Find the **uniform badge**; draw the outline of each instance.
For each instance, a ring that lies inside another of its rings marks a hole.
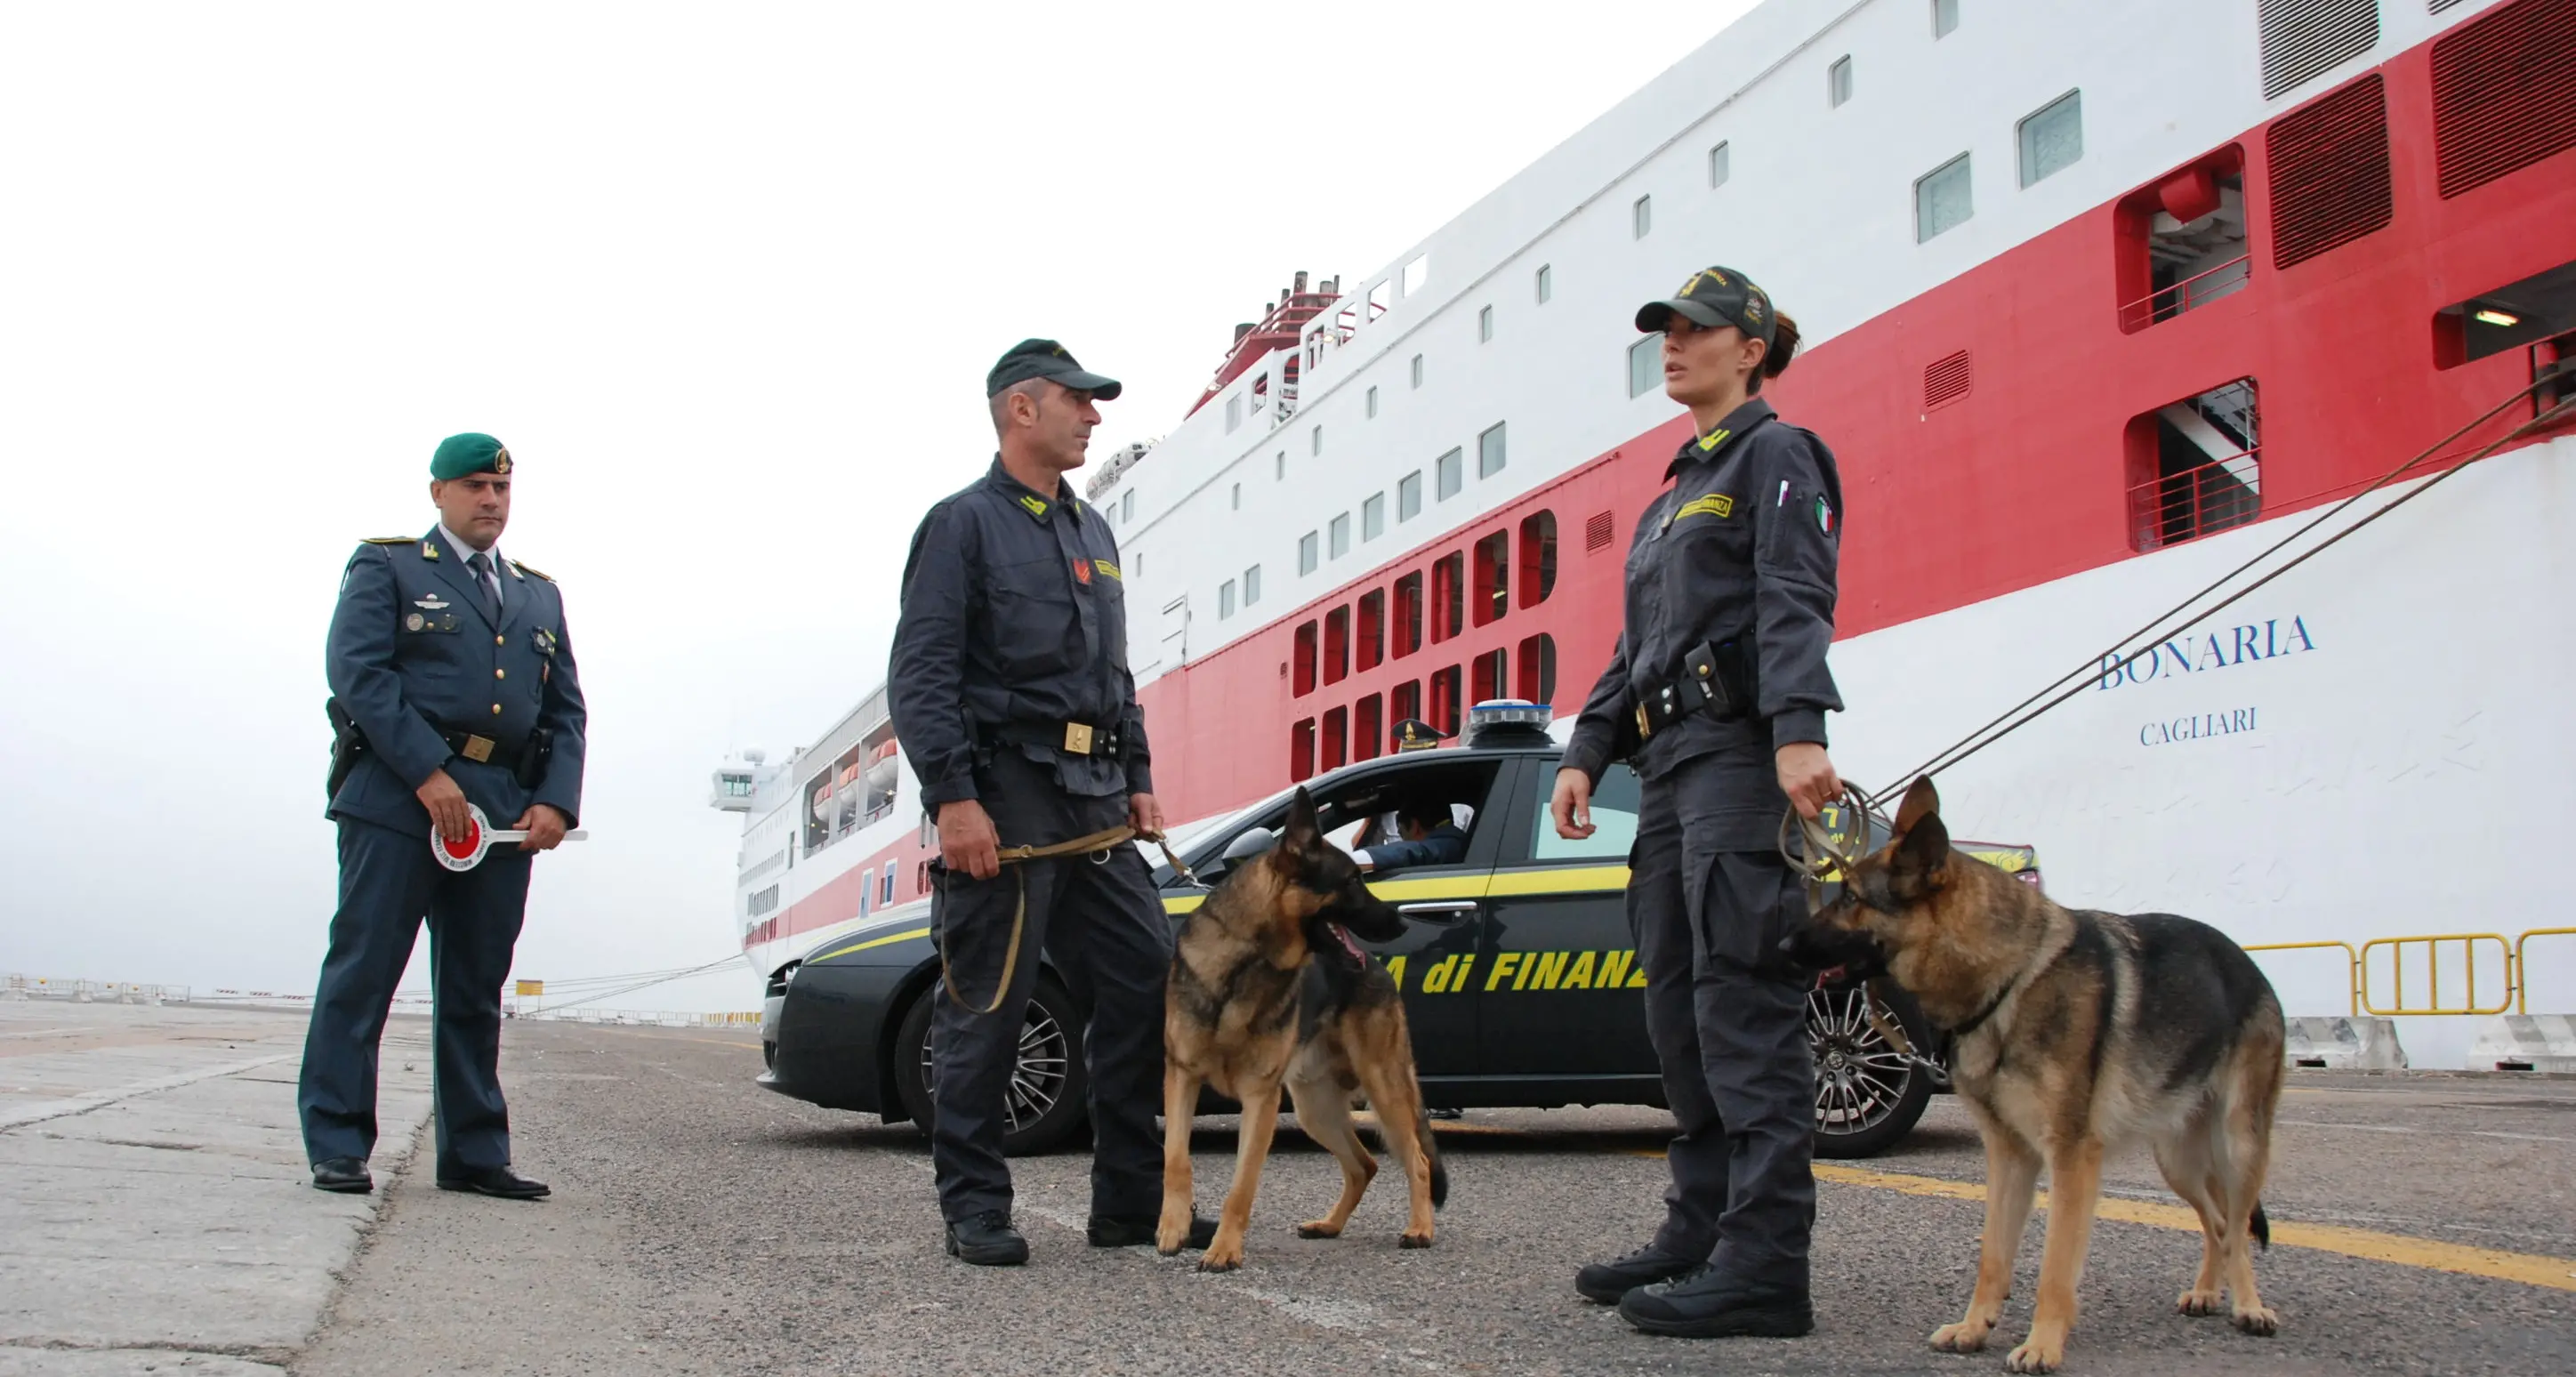
[[[497,475],[507,476],[512,470],[512,461],[507,448],[497,448],[492,461],[492,471]]]
[[[1078,558],[1072,561],[1072,569],[1079,584],[1087,585],[1092,581],[1092,573],[1090,561]]]
[[[434,611],[446,609],[451,604],[433,594],[426,598],[415,600],[415,606],[427,610]]]
[[[1831,534],[1835,527],[1835,513],[1823,497],[1819,496],[1814,502],[1814,516],[1821,532]]]
[[[417,611],[407,616],[405,623],[406,629],[415,632],[423,630],[426,620],[422,614]]]

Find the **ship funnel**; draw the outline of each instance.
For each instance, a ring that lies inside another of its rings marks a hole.
[[[1254,329],[1253,323],[1245,322],[1237,324],[1234,328],[1234,342],[1238,344]]]
[[[1306,294],[1308,290],[1309,278],[1308,272],[1304,270],[1299,270],[1294,273],[1293,284],[1293,290],[1295,294],[1300,295]]]

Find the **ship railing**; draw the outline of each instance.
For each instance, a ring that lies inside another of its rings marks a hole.
[[[2236,257],[2157,290],[2119,307],[2119,324],[2124,331],[2133,331],[2189,311],[2237,291],[2250,280],[2250,254]]]
[[[2259,474],[2259,446],[2130,486],[2128,493],[2135,549],[2144,553],[2252,522],[2260,515],[2262,497],[2252,478]]]

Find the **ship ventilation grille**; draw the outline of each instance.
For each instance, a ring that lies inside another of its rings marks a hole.
[[[2384,81],[2375,73],[2276,120],[2268,131],[2274,267],[2285,269],[2387,226],[2394,215]]]
[[[1942,358],[1927,366],[1924,372],[1924,408],[1927,412],[1964,398],[1970,391],[1973,382],[1970,351],[1962,350]]]
[[[2436,14],[2440,13],[2462,2],[2462,0],[2428,0],[2428,12]]]
[[[1585,548],[1587,553],[1597,551],[1610,545],[1615,538],[1615,525],[1613,512],[1604,511],[1595,514],[1587,520],[1585,531]]]
[[[2431,58],[2439,193],[2448,199],[2576,145],[2576,0],[2518,0],[2468,22],[2434,44]]]
[[[2379,38],[2378,0],[2260,0],[2258,20],[2265,98],[2276,98],[2374,46]]]

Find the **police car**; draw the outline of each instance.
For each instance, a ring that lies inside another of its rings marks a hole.
[[[1447,803],[1468,836],[1459,862],[1390,870],[1370,887],[1405,916],[1403,936],[1370,946],[1403,990],[1425,1104],[1440,1109],[1666,1103],[1644,1017],[1643,982],[1622,901],[1641,788],[1627,765],[1610,766],[1590,800],[1595,835],[1577,842],[1557,835],[1548,808],[1561,748],[1548,734],[1545,706],[1499,701],[1474,708],[1464,749],[1409,750],[1334,770],[1307,783],[1329,836],[1352,848],[1389,840],[1397,809]],[[772,981],[764,1012],[765,1088],[818,1104],[926,1124],[929,1113],[929,1024],[939,965],[922,901],[824,943]],[[1817,1065],[1816,1146],[1821,1156],[1854,1157],[1877,1153],[1910,1131],[1940,1082],[1942,1048],[1911,998],[1885,981],[1824,987],[1810,994],[1809,1028]],[[1026,1016],[1009,1094],[1006,1152],[1041,1153],[1078,1129],[1086,1096],[1078,1017],[1058,973],[1043,965]],[[1203,885],[1267,850],[1290,805],[1286,792],[1197,830],[1177,851]],[[1176,925],[1206,893],[1161,865],[1154,876]],[[1963,842],[1962,848],[2036,881],[2030,852]]]

